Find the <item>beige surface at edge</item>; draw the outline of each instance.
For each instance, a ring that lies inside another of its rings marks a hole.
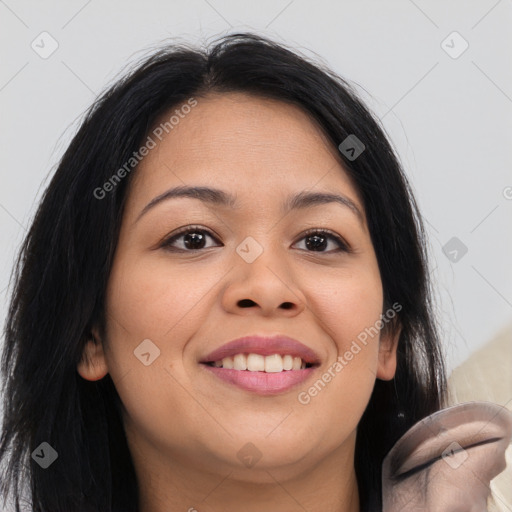
[[[448,405],[478,400],[494,402],[503,406],[512,411],[512,326],[511,324],[482,348],[473,354],[463,363],[454,370],[448,380]],[[512,512],[512,444],[510,444],[506,452],[507,468],[491,481],[491,488],[494,499],[494,504],[489,504],[489,512]]]

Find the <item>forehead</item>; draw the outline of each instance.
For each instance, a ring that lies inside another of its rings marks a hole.
[[[167,130],[162,130],[161,141],[150,132],[157,145],[140,163],[133,176],[135,193],[148,201],[172,185],[212,185],[244,195],[278,199],[286,194],[308,189],[318,191],[335,190],[350,194],[354,200],[360,204],[355,186],[343,168],[342,161],[337,149],[329,140],[314,120],[297,106],[281,101],[240,93],[218,93],[196,98],[197,106],[182,111],[179,104],[160,117],[154,127],[163,127],[174,113],[173,125],[167,124]]]

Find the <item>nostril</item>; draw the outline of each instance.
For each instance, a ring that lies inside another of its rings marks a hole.
[[[255,303],[255,302],[250,299],[244,299],[239,301],[239,306],[242,307],[251,307],[256,304]]]
[[[238,300],[238,305],[243,308],[252,307],[256,305],[256,304],[257,303],[250,299],[243,299],[239,301]],[[293,304],[292,302],[283,302],[280,307],[283,309],[287,310],[292,309],[294,305]]]

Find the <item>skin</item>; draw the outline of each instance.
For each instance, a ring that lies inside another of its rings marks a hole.
[[[377,335],[305,406],[296,397],[318,380],[366,327],[373,326],[383,311],[383,289],[360,195],[344,170],[339,155],[313,121],[296,106],[239,93],[227,93],[198,98],[198,105],[144,158],[132,177],[107,293],[107,321],[104,337],[96,328],[77,370],[84,379],[97,380],[110,373],[124,406],[123,418],[139,484],[141,512],[244,510],[254,512],[271,508],[275,512],[358,512],[359,499],[354,468],[355,430],[371,395],[376,378],[390,380],[395,374],[398,332]],[[263,397],[222,381],[198,365],[202,357],[230,340],[250,334],[273,335],[278,332],[299,340],[316,351],[322,361],[313,378],[282,394]],[[151,208],[137,220],[147,203],[170,188],[181,185],[207,185],[238,195],[239,209],[207,204],[193,198],[170,199]],[[362,214],[362,220],[348,208],[336,203],[317,205],[283,215],[279,209],[285,196],[304,191],[339,193],[353,200]],[[183,236],[173,243],[181,252],[172,252],[159,244],[182,227],[196,224],[214,235],[202,250],[185,249]],[[334,239],[318,252],[307,248],[303,232],[310,228],[329,229],[342,236],[353,252],[340,252]],[[134,356],[134,349],[147,338],[160,348],[160,356],[147,367]],[[263,247],[263,254],[249,264],[234,250],[249,235]],[[236,453],[251,442],[262,456],[251,468],[241,463]],[[251,299],[251,307],[243,307],[242,299]]]

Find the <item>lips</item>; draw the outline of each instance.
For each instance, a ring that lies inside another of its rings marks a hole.
[[[200,366],[206,373],[229,386],[233,385],[245,391],[262,395],[275,395],[285,393],[304,383],[313,376],[321,361],[315,351],[295,339],[280,335],[270,337],[264,336],[250,335],[229,342],[200,359]],[[240,364],[240,358],[247,363],[244,370],[244,363]],[[289,366],[292,358],[294,363]],[[276,355],[284,357],[272,357]]]
[[[230,341],[207,355],[201,359],[200,363],[213,363],[228,357],[233,357],[238,354],[258,354],[264,356],[269,356],[274,354],[278,354],[282,356],[287,355],[294,357],[300,357],[306,364],[315,366],[319,364],[320,359],[316,352],[299,341],[289,337],[281,335],[271,337],[265,336],[250,335]]]

